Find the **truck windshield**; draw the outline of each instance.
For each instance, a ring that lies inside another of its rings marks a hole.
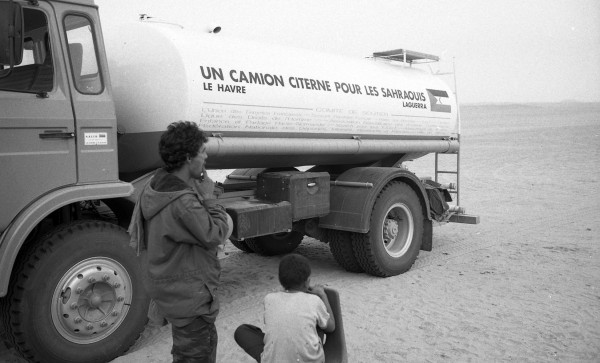
[[[34,93],[47,92],[53,90],[54,73],[47,19],[43,11],[29,8],[23,9],[24,32],[24,52],[22,62],[14,67],[12,72],[8,77],[0,78],[0,90],[7,90],[21,92],[30,92]],[[9,69],[3,69],[0,65],[0,75],[8,73]]]
[[[103,86],[99,70],[93,30],[90,20],[84,16],[78,15],[69,15],[65,17],[64,24],[65,27],[72,73],[76,89],[81,93],[86,94],[97,94],[102,92]]]

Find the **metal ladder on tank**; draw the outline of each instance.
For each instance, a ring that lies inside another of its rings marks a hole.
[[[439,155],[443,153],[435,153],[435,182],[439,182],[439,176],[443,174],[448,174],[455,175],[455,185],[449,185],[448,191],[456,196],[455,201],[455,205],[450,205],[450,211],[452,213],[448,221],[457,223],[478,224],[479,222],[479,216],[469,215],[465,214],[465,209],[460,206],[460,147],[454,155],[456,159],[455,164],[455,169],[451,170],[440,170],[439,161]],[[453,67],[452,72],[444,73],[453,75],[453,90],[457,107],[457,117],[458,121],[457,140],[460,146],[461,120],[461,118],[458,98],[455,63],[453,59],[452,65]],[[439,71],[437,75],[442,75]]]
[[[456,182],[449,184],[448,192],[456,195],[455,201],[457,208],[460,204],[460,149],[456,153],[450,154],[435,153],[435,166],[434,181],[439,184],[439,176],[442,174],[450,174],[455,175]],[[446,155],[453,155],[456,157],[455,166],[456,166],[455,170],[440,170],[439,163],[439,154]],[[457,138],[460,145],[460,133]]]
[[[460,147],[459,150],[453,154],[456,158],[455,164],[455,170],[440,170],[439,165],[439,155],[442,153],[435,153],[435,182],[439,184],[439,176],[442,174],[450,174],[455,175],[455,185],[449,184],[448,192],[456,195],[455,201],[456,208],[459,208],[460,204]],[[453,92],[456,100],[458,125],[457,140],[460,146],[460,136],[461,126],[460,112],[457,89],[456,76],[455,62],[453,58],[452,65],[452,71],[443,73],[439,72],[435,72],[436,75],[451,75],[453,82]],[[456,211],[463,214],[464,210]]]

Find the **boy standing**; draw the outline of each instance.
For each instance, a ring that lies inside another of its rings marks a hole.
[[[291,254],[282,258],[279,267],[279,281],[285,290],[281,292],[270,293],[264,298],[265,313],[264,317],[265,333],[257,327],[245,324],[237,328],[234,337],[237,343],[249,354],[259,362],[324,362],[324,355],[322,335],[318,333],[317,328],[329,333],[335,331],[335,323],[330,305],[322,285],[310,286],[310,277],[311,271],[309,263],[305,257],[295,254]]]

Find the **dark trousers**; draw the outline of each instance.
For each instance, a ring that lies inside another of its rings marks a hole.
[[[261,354],[264,349],[264,337],[265,335],[261,329],[253,325],[247,324],[241,324],[236,330],[234,334],[234,338],[237,344],[248,354],[258,362],[261,363]],[[317,332],[322,342],[324,338],[324,331],[317,327]]]
[[[216,363],[216,358],[218,336],[214,323],[209,323],[200,317],[197,317],[194,321],[183,327],[172,326],[173,346],[171,351],[174,363]]]

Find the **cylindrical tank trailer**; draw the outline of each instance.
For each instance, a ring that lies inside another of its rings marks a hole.
[[[452,152],[458,149],[457,105],[454,95],[443,81],[427,72],[378,58],[354,59],[306,50],[231,39],[224,36],[190,31],[180,26],[145,20],[125,25],[106,27],[104,33],[119,130],[119,166],[122,174],[138,175],[161,165],[156,146],[160,135],[169,123],[179,120],[192,120],[210,134],[208,167],[224,169],[259,167],[282,167],[298,165],[366,165],[390,156],[411,153]]]

